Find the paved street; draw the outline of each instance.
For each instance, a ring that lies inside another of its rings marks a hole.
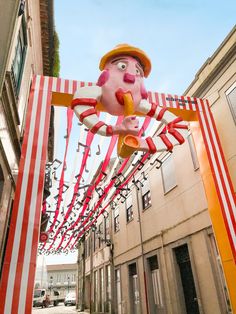
[[[51,306],[48,308],[33,308],[32,313],[33,314],[77,314],[78,312],[76,310],[75,306],[66,306],[62,303],[61,303],[57,306]]]

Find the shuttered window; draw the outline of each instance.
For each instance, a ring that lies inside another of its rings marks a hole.
[[[226,95],[231,112],[235,123],[236,125],[236,82],[227,90]]]
[[[173,189],[173,188],[177,186],[177,183],[175,174],[174,163],[172,155],[170,155],[164,162],[162,165],[161,169],[163,185],[164,193],[166,193]]]

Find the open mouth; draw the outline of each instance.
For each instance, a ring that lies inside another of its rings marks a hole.
[[[128,94],[129,93],[133,99],[131,91],[125,91],[121,88],[120,88],[116,91],[115,95],[117,99],[117,101],[118,101],[120,105],[124,106],[124,94]]]

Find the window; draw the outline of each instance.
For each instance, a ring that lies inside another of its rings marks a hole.
[[[235,123],[236,125],[236,81],[226,92],[226,96],[228,101],[231,112]]]
[[[173,189],[173,188],[177,186],[175,174],[173,158],[171,154],[164,162],[162,165],[161,169],[163,185],[164,193],[166,193]]]
[[[120,273],[120,269],[116,269],[115,272],[115,287],[116,287],[115,291],[116,295],[116,300],[115,298],[117,313],[120,314],[122,313],[122,308],[121,291],[121,286]]]
[[[108,214],[104,221],[105,223],[105,240],[110,240],[110,221],[109,214]]]
[[[119,207],[116,207],[114,211],[114,231],[117,232],[118,232],[120,228],[119,221]]]
[[[142,196],[142,202],[143,210],[146,209],[151,206],[151,194],[149,190],[148,192],[147,192],[143,195]]]
[[[61,273],[57,274],[56,278],[56,282],[59,283],[61,282],[61,274],[59,274]]]
[[[1,200],[3,191],[4,183],[4,176],[3,171],[1,165],[0,166],[0,203],[1,205]]]
[[[192,159],[194,170],[195,170],[199,169],[199,165],[197,156],[195,147],[192,135],[190,134],[187,138],[189,146]]]
[[[105,269],[106,273],[106,300],[105,311],[109,313],[111,312],[111,269],[110,265],[107,265]]]
[[[105,295],[103,294],[105,293],[104,286],[104,270],[102,267],[99,271],[99,280],[100,278],[99,283],[99,312],[104,312]]]
[[[21,25],[17,39],[17,42],[15,50],[15,54],[12,66],[12,72],[16,90],[17,94],[19,93],[20,86],[23,72],[26,54],[27,46],[27,41],[26,24],[24,16],[23,15]]]
[[[99,291],[98,282],[98,271],[95,271],[94,274],[94,309],[96,313],[98,310],[98,289]]]
[[[129,282],[129,289],[130,305],[131,313],[141,313],[140,298],[139,284],[139,280],[137,271],[137,267],[136,263],[134,263],[129,265],[128,264]]]
[[[90,255],[90,235],[85,241],[85,245],[84,243],[85,247],[85,259],[89,257]]]
[[[129,196],[127,200],[126,201],[126,219],[127,223],[133,220],[133,209],[132,200],[132,196]]]
[[[95,253],[96,249],[98,249],[99,243],[98,237],[96,231],[94,231],[93,234],[93,250]]]
[[[98,243],[99,249],[101,247],[103,236],[103,222],[101,222],[98,227]]]
[[[142,191],[142,206],[143,210],[144,210],[150,207],[151,205],[151,197],[150,188],[148,180],[146,180],[142,182],[141,193]]]

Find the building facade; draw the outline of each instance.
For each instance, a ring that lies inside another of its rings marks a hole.
[[[60,264],[56,265],[47,265],[47,288],[50,289],[58,290],[61,296],[65,297],[68,293],[72,292],[76,292],[77,274],[77,264]]]
[[[125,198],[116,199],[112,207],[107,212],[106,217],[99,217],[95,228],[85,235],[78,244],[79,251],[78,266],[78,307],[82,310],[90,308],[93,313],[137,314],[141,313],[192,314],[203,313],[210,314],[231,313],[231,307],[220,259],[208,211],[208,207],[193,140],[190,133],[185,144],[175,148],[173,153],[162,157],[162,163],[149,161],[136,176],[134,181],[129,184],[129,190]],[[234,187],[236,187],[236,145],[236,126],[236,28],[233,29],[213,55],[206,61],[185,93],[190,96],[209,99]]]
[[[54,52],[53,1],[46,0],[26,1],[1,1],[0,9],[1,19],[1,46],[0,107],[0,215],[0,270],[2,267],[7,241],[13,203],[19,163],[21,154],[21,147],[24,134],[25,119],[30,88],[33,75],[37,74],[52,75],[52,63]],[[51,155],[52,147],[51,147],[49,156]]]

